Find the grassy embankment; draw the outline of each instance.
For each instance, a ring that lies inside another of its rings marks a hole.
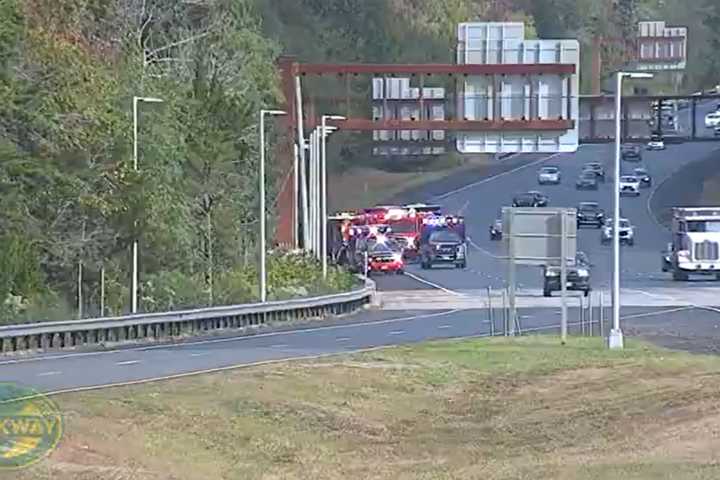
[[[3,478],[22,480],[132,479],[137,480],[202,479],[440,479],[463,478],[504,479],[720,479],[720,417],[717,406],[720,395],[720,358],[665,351],[633,342],[622,353],[604,350],[599,339],[574,339],[564,348],[552,337],[526,337],[513,340],[501,339],[432,343],[320,360],[261,366],[226,373],[91,393],[66,395],[56,399],[67,414],[66,437],[50,459],[29,471],[3,474]]]
[[[406,172],[399,168],[391,171],[368,167],[354,168],[344,173],[332,175],[328,182],[329,203],[331,210],[357,209],[384,203],[401,193],[442,179],[459,172],[472,172],[477,175],[490,161],[490,157],[485,155],[474,155],[468,156],[441,157],[434,162],[428,162],[423,169],[409,168]]]

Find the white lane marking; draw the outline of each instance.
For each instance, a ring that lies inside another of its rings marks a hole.
[[[206,352],[205,352],[201,353],[194,353],[190,354],[190,357],[197,357],[206,356],[210,354]]]
[[[148,346],[96,352],[73,353],[60,355],[9,360],[0,362],[1,365],[35,362],[104,355],[114,355],[129,352],[142,352],[163,349],[167,349],[233,342],[247,341],[252,339],[273,337],[281,335],[295,335],[319,332],[390,324],[444,316],[459,312],[465,309],[451,309],[444,311],[380,320],[339,325],[332,325],[295,330],[271,332],[218,339],[212,339],[181,343]]]
[[[435,200],[442,200],[456,194],[505,176],[515,173],[529,167],[542,163],[566,152],[559,152],[546,157],[545,157],[504,172],[480,180],[435,197]]]
[[[436,328],[441,329],[450,329],[451,327],[451,325],[440,325]]]
[[[349,337],[337,337],[336,340],[338,342],[346,342],[351,340],[351,338]]]
[[[138,360],[132,360],[128,361],[116,362],[116,365],[120,366],[124,366],[138,364],[142,362]]]
[[[625,316],[621,316],[621,320],[627,320],[632,319],[649,317],[656,316],[664,314],[685,311],[695,309],[695,307],[690,306],[686,307],[681,307],[663,310],[655,312],[649,312],[638,314],[633,314]]]
[[[650,298],[663,299],[687,304],[688,306],[713,312],[720,313],[720,308],[708,305],[696,304],[688,301],[684,301],[680,300],[676,297],[670,295],[666,295],[656,294],[642,290],[638,289],[627,288],[623,290],[633,291],[646,296]]]
[[[427,280],[421,277],[409,272],[405,272],[405,275],[419,282],[440,290],[446,293],[461,297],[465,297],[466,295],[462,293],[449,289],[433,282]]]
[[[496,255],[481,247],[470,237],[468,237],[468,243],[474,248],[484,254],[492,258],[497,259],[503,259],[503,257]]]
[[[389,336],[393,336],[402,335],[406,333],[405,330],[395,330],[397,331],[392,331],[388,333]]]
[[[270,346],[272,347],[270,348],[276,348],[280,349],[287,348],[290,346],[287,344],[275,344]]]
[[[63,373],[59,371],[48,371],[50,372],[45,372],[37,374],[37,377],[42,377],[51,376],[60,375]]]
[[[468,199],[458,211],[457,214],[459,216],[463,216],[465,211],[469,206],[470,205],[470,201]]]

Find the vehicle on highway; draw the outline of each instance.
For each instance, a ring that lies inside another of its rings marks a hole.
[[[705,124],[706,128],[713,128],[719,125],[720,125],[720,111],[709,112],[705,117]]]
[[[621,196],[640,196],[640,179],[633,175],[622,175],[620,178],[619,188]]]
[[[503,229],[502,226],[502,219],[498,218],[490,225],[489,230],[490,240],[493,241],[502,239],[502,233]]]
[[[671,228],[672,234],[672,242],[667,250],[663,255],[668,255],[668,261],[664,271],[672,272],[673,281],[687,281],[691,274],[706,275],[715,275],[716,279],[720,280],[720,207],[705,207],[683,208],[676,207],[672,209],[673,215]]]
[[[600,162],[588,162],[583,167],[583,171],[591,171],[595,173],[599,181],[605,182],[605,172],[604,168]]]
[[[598,228],[602,228],[605,218],[605,211],[601,208],[597,202],[581,202],[577,208],[577,227],[580,228],[586,225],[590,225]]]
[[[453,265],[457,268],[466,268],[467,264],[467,248],[464,236],[458,231],[451,228],[435,228],[424,232],[421,242],[420,253],[421,269],[429,269],[438,264]]]
[[[634,228],[628,220],[624,218],[620,218],[619,223],[619,239],[621,244],[626,244],[629,246],[634,246]],[[607,218],[603,226],[601,236],[601,244],[610,244],[613,238],[613,218]]]
[[[642,148],[638,145],[623,145],[621,151],[622,159],[626,161],[642,161]]]
[[[560,169],[556,166],[543,166],[538,172],[538,182],[540,185],[553,184],[561,184],[561,174]]]
[[[367,271],[369,275],[375,273],[386,273],[403,274],[405,266],[402,253],[402,248],[396,243],[389,239],[386,239],[381,237],[367,243]]]
[[[633,170],[633,175],[637,177],[640,181],[640,188],[647,188],[652,186],[652,178],[647,169],[642,167],[638,167]]]
[[[519,194],[514,197],[512,203],[512,207],[539,207],[538,201],[535,195],[528,193],[522,193],[524,194]]]
[[[665,150],[666,149],[664,138],[660,135],[655,134],[651,136],[650,140],[647,144],[646,149],[649,150]]]
[[[388,220],[388,225],[390,229],[387,236],[403,248],[403,260],[415,260],[418,256],[418,250],[419,238],[422,226],[421,219],[418,215],[408,214],[400,218]]]
[[[582,172],[576,182],[576,190],[598,190],[599,186],[598,181],[598,177],[595,172],[588,170]]]
[[[673,268],[672,257],[674,248],[673,243],[668,243],[666,247],[662,252],[661,257],[661,268],[662,272],[670,272]]]
[[[584,296],[588,296],[591,290],[590,283],[590,274],[589,270],[586,266],[578,265],[566,267],[566,290],[573,291],[582,291]],[[561,280],[561,266],[547,266],[543,268],[543,295],[546,297],[551,297],[553,291],[562,291]]]
[[[537,202],[537,206],[540,207],[547,207],[549,203],[549,197],[540,191],[532,190],[533,191],[529,191],[526,193],[533,195],[535,198]]]

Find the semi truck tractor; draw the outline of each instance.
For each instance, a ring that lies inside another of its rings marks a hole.
[[[674,281],[687,281],[691,275],[713,275],[720,281],[720,207],[677,207],[672,209],[672,241],[668,243],[666,250],[662,255],[662,270],[671,273]]]

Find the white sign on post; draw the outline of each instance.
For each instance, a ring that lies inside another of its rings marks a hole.
[[[577,252],[577,210],[572,208],[524,208],[504,207],[502,212],[503,222],[503,238],[507,250],[508,266],[508,278],[511,319],[510,323],[514,326],[517,318],[515,296],[515,265],[559,266],[561,271],[562,316],[561,333],[563,344],[567,334],[567,312],[566,297],[567,277],[566,270],[568,266],[574,266]]]

